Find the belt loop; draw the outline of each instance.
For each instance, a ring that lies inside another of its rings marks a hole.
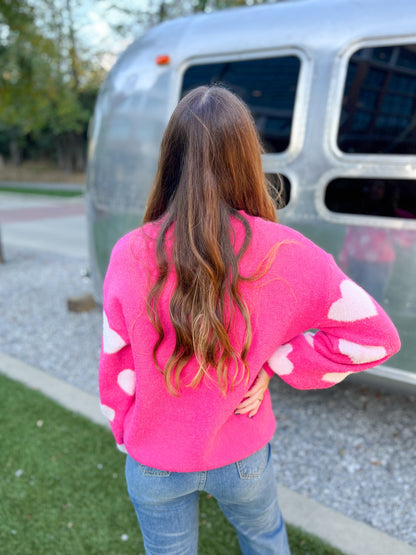
[[[207,472],[205,471],[201,472],[200,473],[200,477],[199,481],[198,490],[202,491],[205,487],[207,475]]]

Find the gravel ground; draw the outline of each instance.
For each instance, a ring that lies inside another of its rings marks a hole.
[[[393,393],[381,392],[354,384],[345,383],[328,390],[303,392],[292,389],[276,377],[270,384],[278,425],[273,444],[276,475],[281,484],[351,517],[371,525],[416,547],[416,451],[416,399]],[[21,249],[5,248],[6,264],[0,267],[0,351],[24,361],[93,394],[97,394],[97,367],[101,337],[101,311],[97,309],[87,313],[76,314],[68,312],[66,303],[68,298],[91,292],[91,283],[82,276],[88,261]]]

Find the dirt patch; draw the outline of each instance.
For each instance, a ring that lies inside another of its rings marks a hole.
[[[22,182],[45,183],[76,183],[83,184],[86,180],[86,174],[77,172],[70,173],[60,170],[58,167],[47,162],[31,162],[23,162],[20,166],[16,166],[6,163],[0,164],[0,182]]]

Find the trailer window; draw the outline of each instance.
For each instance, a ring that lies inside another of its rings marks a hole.
[[[296,91],[300,67],[300,59],[295,56],[280,57],[229,62],[195,65],[188,68],[184,75],[182,89],[182,96],[192,89],[198,86],[212,84],[222,84],[240,96],[250,108],[265,148],[266,152],[281,152],[287,149],[289,145]]]
[[[281,174],[273,173],[265,173],[266,177],[270,186],[272,195],[275,200],[276,208],[281,209],[287,206],[290,200],[290,191],[291,187],[289,179],[285,175]]]
[[[350,59],[345,85],[338,139],[338,145],[341,150],[348,153],[399,154],[416,154],[416,44],[383,47],[365,48],[357,51]]]
[[[357,214],[395,218],[411,219],[416,218],[416,181],[412,180],[369,178],[364,179],[358,178],[339,178],[329,182],[325,196],[325,203],[328,209],[333,212],[349,214]]]

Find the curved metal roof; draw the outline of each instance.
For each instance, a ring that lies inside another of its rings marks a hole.
[[[406,34],[414,35],[416,18],[416,5],[414,0],[289,0],[273,4],[222,10],[208,14],[198,14],[169,21],[157,26],[132,44],[120,61],[150,50],[169,53],[173,64],[189,57],[205,55],[219,55],[231,52],[241,52],[275,48],[279,46],[303,46],[315,50],[320,48],[337,50],[344,44],[360,40],[364,37],[379,37],[390,36],[394,28],[394,33],[402,36]],[[206,37],[213,37],[208,43]]]

